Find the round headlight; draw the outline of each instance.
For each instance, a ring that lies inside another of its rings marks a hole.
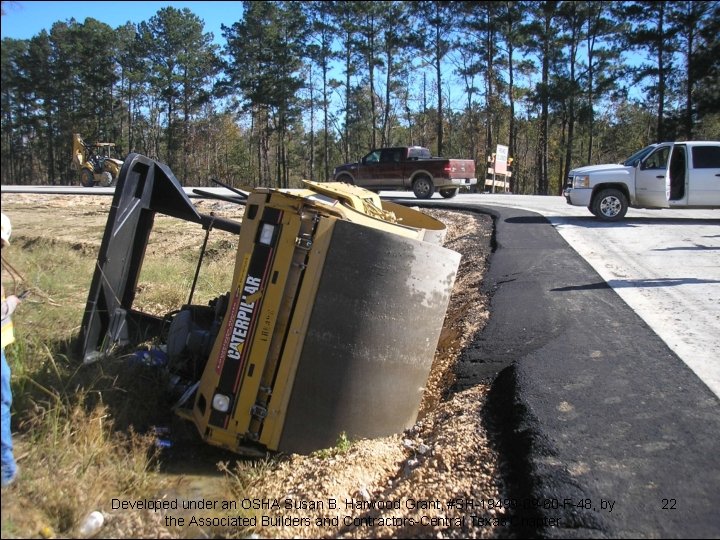
[[[225,413],[229,410],[230,403],[230,399],[228,396],[221,394],[215,394],[212,401],[212,405],[215,410]]]

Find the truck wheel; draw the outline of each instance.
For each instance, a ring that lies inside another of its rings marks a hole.
[[[459,190],[459,188],[456,188],[452,189],[446,189],[440,190],[440,195],[444,198],[448,199],[453,198],[458,194]]]
[[[593,199],[592,203],[592,213],[600,219],[607,221],[616,221],[622,219],[625,215],[628,209],[628,202],[626,196],[619,190],[612,188],[601,190]]]
[[[427,199],[431,198],[433,194],[435,189],[431,179],[424,175],[417,178],[413,183],[413,191],[415,195],[418,199]]]
[[[90,170],[86,169],[82,169],[80,172],[80,182],[82,186],[87,187],[93,187],[95,183],[93,174]]]
[[[346,174],[345,174],[338,176],[336,180],[334,181],[339,182],[346,183],[351,185],[355,184],[352,177]]]

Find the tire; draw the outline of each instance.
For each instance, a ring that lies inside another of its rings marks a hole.
[[[82,186],[87,187],[92,187],[95,185],[94,176],[90,170],[86,169],[82,169],[80,172],[80,182]]]
[[[114,180],[115,180],[112,175],[109,171],[104,171],[101,176],[102,176],[100,183],[103,187],[110,187],[114,184]]]
[[[596,194],[591,204],[592,207],[591,212],[598,218],[605,221],[616,221],[622,219],[625,215],[628,209],[628,201],[626,196],[618,189],[611,188],[600,191]]]
[[[419,199],[427,199],[431,198],[434,193],[435,189],[432,180],[427,176],[423,175],[420,176],[414,181],[412,186],[414,195]]]
[[[458,193],[459,192],[459,188],[455,188],[451,189],[442,189],[439,191],[441,196],[446,199],[450,199],[455,197]]]

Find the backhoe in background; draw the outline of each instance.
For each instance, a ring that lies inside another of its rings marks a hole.
[[[72,159],[72,168],[79,171],[79,182],[86,187],[93,187],[97,185],[109,187],[115,184],[124,161],[117,158],[116,153],[115,143],[103,142],[96,142],[88,145],[77,132],[73,136]]]

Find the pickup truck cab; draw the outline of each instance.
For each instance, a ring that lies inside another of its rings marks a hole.
[[[621,164],[587,166],[570,170],[567,186],[563,194],[570,205],[585,206],[598,218],[609,221],[622,219],[629,208],[720,208],[720,141],[685,141],[652,144],[635,153]]]
[[[475,163],[470,159],[451,159],[439,157],[432,157],[430,150],[419,146],[374,149],[357,162],[340,165],[334,169],[332,180],[356,185],[372,191],[389,190],[412,190],[417,198],[424,199],[430,198],[437,189],[443,198],[453,198],[461,187],[468,188],[476,184]]]

